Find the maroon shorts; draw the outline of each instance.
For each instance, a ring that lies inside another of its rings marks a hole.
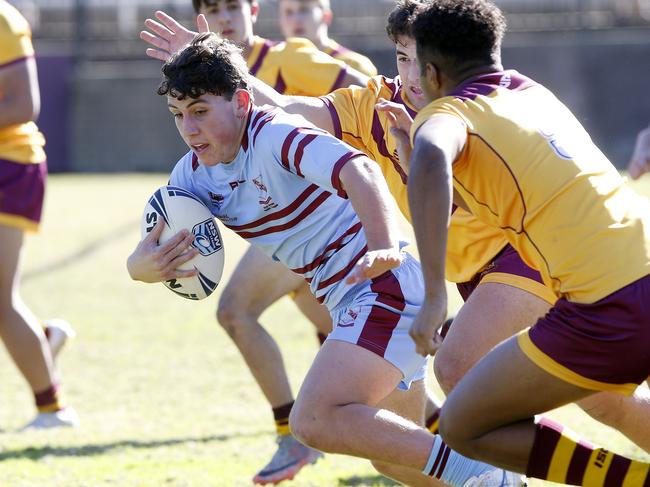
[[[0,160],[0,224],[25,229],[36,230],[40,222],[43,204],[45,187],[47,175],[47,166],[45,162],[36,164],[26,164]]]
[[[544,285],[541,275],[538,271],[528,266],[521,258],[515,249],[511,245],[506,245],[500,253],[480,272],[475,275],[471,280],[464,283],[457,284],[457,288],[465,302],[481,282],[496,282],[519,288],[531,293],[543,299],[551,304],[555,302],[557,298],[550,289]]]
[[[592,390],[607,390],[629,394],[650,375],[650,274],[592,304],[581,304],[559,299],[554,307],[529,330],[519,335],[519,343],[525,354],[546,371],[570,383]]]

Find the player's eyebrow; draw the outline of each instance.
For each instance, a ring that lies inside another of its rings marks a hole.
[[[194,100],[187,105],[186,108],[188,108],[198,103],[203,102],[203,100],[199,99],[195,99],[197,100]],[[172,103],[170,102],[168,102],[168,107],[171,108],[180,109]]]

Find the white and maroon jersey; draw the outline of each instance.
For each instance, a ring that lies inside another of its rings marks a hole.
[[[224,225],[306,279],[318,300],[332,310],[352,287],[344,283],[344,279],[368,249],[363,227],[346,195],[339,178],[342,167],[353,158],[364,155],[326,132],[315,127],[300,116],[288,114],[278,108],[254,107],[249,114],[246,128],[238,154],[232,162],[209,167],[202,165],[191,151],[177,163],[170,177],[170,184],[182,187],[197,195]]]

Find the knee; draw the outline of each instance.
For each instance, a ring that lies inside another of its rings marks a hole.
[[[462,362],[459,360],[453,357],[453,354],[440,353],[435,356],[433,365],[434,373],[439,384],[444,393],[448,396],[465,374],[466,370]]]
[[[246,306],[239,303],[237,299],[234,299],[224,294],[219,302],[217,310],[217,320],[221,327],[233,338],[235,338],[239,330],[248,325],[256,322],[255,316],[248,310]]]
[[[617,428],[621,425],[624,419],[625,411],[623,404],[624,396],[613,393],[599,393],[588,397],[582,400],[577,404],[590,416],[594,419],[602,423],[612,427]]]
[[[299,441],[305,445],[321,451],[327,452],[326,446],[323,440],[323,428],[324,422],[318,418],[322,417],[314,411],[309,412],[304,408],[294,406],[291,411],[289,419],[289,425],[292,435]]]
[[[475,452],[476,448],[474,446],[471,435],[462,427],[463,423],[455,419],[453,414],[445,403],[441,411],[439,419],[439,434],[447,445],[455,451],[465,456],[472,458],[476,458]]]

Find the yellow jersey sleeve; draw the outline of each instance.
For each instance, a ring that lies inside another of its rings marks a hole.
[[[334,58],[342,61],[349,66],[371,77],[377,76],[377,69],[369,58],[361,54],[342,46],[332,39],[324,52]]]
[[[335,135],[354,147],[364,152],[372,159],[378,163],[390,190],[401,212],[410,222],[410,214],[406,189],[407,177],[400,165],[397,153],[397,143],[390,131],[390,124],[386,115],[375,110],[375,106],[380,98],[397,101],[401,99],[401,83],[399,79],[393,80],[379,76],[370,79],[366,87],[353,86],[337,90],[327,96],[322,98],[330,112],[335,130]]]
[[[31,30],[27,22],[21,14],[12,6],[5,2],[0,3],[0,68],[5,65],[20,59],[34,55],[34,52],[31,39]]]
[[[346,73],[346,64],[317,49],[315,45],[305,38],[291,38],[283,42],[277,42],[256,38],[248,62],[249,69],[252,74],[271,86],[281,93],[289,95],[316,96],[324,95],[340,87]]]

